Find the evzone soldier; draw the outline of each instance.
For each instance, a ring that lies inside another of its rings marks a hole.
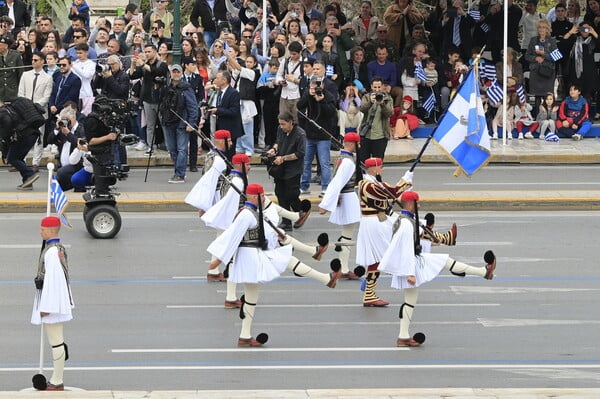
[[[229,279],[236,283],[244,283],[244,294],[241,299],[243,303],[240,313],[242,320],[242,325],[238,343],[238,347],[261,347],[269,337],[263,333],[254,338],[251,329],[259,294],[259,284],[274,280],[286,269],[293,270],[295,274],[314,278],[333,288],[339,273],[339,260],[336,269],[328,275],[316,271],[292,258],[292,245],[279,245],[275,230],[269,230],[269,224],[265,223],[263,211],[264,195],[264,188],[258,184],[248,184],[246,192],[246,202],[235,218],[232,224],[218,237],[210,244],[207,250],[217,259],[210,264],[210,268],[218,266],[218,262],[228,262],[233,258],[233,263],[230,268]]]
[[[67,256],[65,248],[60,242],[59,233],[61,223],[59,217],[49,216],[42,219],[40,232],[42,239],[46,242],[39,258],[38,270],[35,282],[37,289],[31,319],[31,323],[35,325],[43,324],[48,341],[52,348],[53,366],[53,373],[51,378],[47,383],[44,376],[40,374],[36,375],[33,380],[34,386],[37,390],[64,391],[63,375],[65,362],[68,358],[68,349],[63,336],[63,324],[72,319],[72,310],[74,306],[71,293]]]
[[[471,276],[478,276],[489,280],[493,278],[496,265],[496,259],[494,253],[489,249],[484,255],[484,260],[487,264],[483,267],[474,267],[450,258],[448,254],[430,254],[428,246],[424,252],[422,245],[426,240],[421,239],[419,226],[415,225],[418,218],[418,206],[419,194],[413,191],[407,191],[402,194],[400,199],[402,208],[400,219],[390,244],[379,265],[380,271],[392,274],[392,288],[404,290],[404,302],[400,309],[400,329],[396,344],[399,347],[418,347],[424,342],[424,335],[411,337],[408,332],[417,300],[419,286],[433,279],[444,269],[448,270],[452,275],[460,277]]]
[[[245,199],[240,193],[244,193],[248,182],[248,173],[251,169],[250,158],[245,154],[235,154],[232,158],[232,164],[233,168],[230,172],[228,176],[223,179],[220,188],[220,200],[202,215],[201,219],[209,227],[216,229],[218,235],[230,226],[240,208],[244,205]],[[224,307],[228,309],[237,308],[241,307],[242,302],[238,300],[236,293],[236,284],[228,280],[227,283],[227,290]]]
[[[413,173],[409,171],[393,186],[381,181],[381,174],[383,170],[383,162],[381,158],[370,158],[365,161],[366,173],[359,183],[358,188],[361,215],[357,237],[356,250],[356,265],[366,266],[365,290],[364,288],[363,307],[385,307],[390,303],[381,299],[376,294],[375,290],[380,273],[378,267],[380,261],[392,238],[392,229],[395,218],[388,215],[392,202],[399,198],[401,194],[412,186],[412,179]]]
[[[224,177],[228,175],[228,164],[226,154],[232,144],[231,137],[231,133],[227,130],[217,130],[214,134],[214,146],[205,158],[204,169],[205,172],[185,198],[185,202],[197,208],[201,216],[220,200],[220,187],[223,181]],[[207,281],[227,281],[226,277],[216,268],[207,272]]]
[[[319,214],[325,214],[331,212],[329,222],[342,227],[341,235],[337,242],[349,241],[353,239],[357,225],[361,217],[360,204],[355,189],[362,176],[361,170],[356,160],[360,141],[360,135],[354,132],[349,132],[344,135],[343,146],[340,152],[340,157],[335,166],[332,178],[319,205]],[[341,272],[340,279],[358,279],[355,273],[349,270],[350,247],[346,246],[336,246],[335,251],[340,252],[339,257],[341,264]]]

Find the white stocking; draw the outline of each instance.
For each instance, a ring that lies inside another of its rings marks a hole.
[[[236,288],[237,284],[228,280],[226,284],[227,284],[226,295],[226,301],[233,302],[237,301]]]
[[[252,338],[251,330],[252,324],[254,317],[255,309],[259,295],[259,291],[260,287],[259,284],[245,283],[244,286],[244,299],[243,310],[245,317],[242,321],[242,326],[240,336],[240,338],[244,339],[248,339]]]
[[[461,262],[456,261],[449,257],[444,268],[449,271],[453,275],[461,277],[470,276],[474,276],[485,277],[487,270],[485,267],[474,267]]]
[[[66,354],[64,345],[60,345],[64,343],[63,330],[63,323],[54,323],[52,324],[45,324],[44,327],[49,343],[52,348],[53,366],[53,373],[49,383],[55,385],[63,384],[63,377],[65,360]]]
[[[400,326],[399,337],[401,339],[408,339],[411,337],[409,333],[409,329],[412,318],[415,304],[416,306],[418,295],[418,288],[408,288],[404,290],[404,304],[402,305],[400,310],[401,314]]]
[[[305,264],[299,261],[296,257],[292,256],[287,266],[287,270],[292,272],[295,276],[312,278],[313,279],[323,283],[323,284],[327,284],[330,280],[329,274],[319,272]]]
[[[350,247],[346,246],[340,246],[341,250],[339,253],[339,257],[341,264],[341,273],[345,274],[349,272],[349,265],[350,251],[351,253]],[[342,238],[338,241],[347,241],[351,240],[354,236],[357,224],[356,222],[352,224],[344,225],[343,224],[341,236],[346,238]]]
[[[312,256],[316,253],[316,246],[311,246],[304,243],[294,238],[289,235],[286,235],[286,237],[285,241],[282,241],[282,244],[287,245],[287,244],[291,244],[294,250],[297,250],[304,253],[308,254]]]

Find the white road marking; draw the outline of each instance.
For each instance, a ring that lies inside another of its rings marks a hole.
[[[600,369],[600,364],[576,364],[572,363],[566,364],[522,364],[518,363],[510,364],[431,364],[427,365],[419,364],[398,364],[394,365],[366,364],[352,365],[343,364],[327,365],[236,365],[220,366],[216,365],[198,366],[194,365],[180,366],[86,366],[65,367],[65,371],[186,371],[199,370],[212,372],[222,370],[337,370],[363,370],[368,369],[391,370],[430,370],[439,369],[452,371],[461,369],[465,370],[474,369],[529,370],[577,370],[582,369],[593,370]],[[0,372],[38,372],[38,367],[0,367]]]
[[[354,308],[358,307],[363,308],[363,304],[286,304],[278,305],[260,304],[259,308]],[[502,306],[498,303],[442,303],[436,304],[433,303],[429,304],[419,304],[418,307],[483,307]],[[223,309],[223,305],[167,305],[166,309],[212,309],[214,308]],[[388,308],[396,307],[400,307],[400,304],[396,305],[392,304]]]
[[[180,348],[146,349],[112,349],[111,353],[216,353],[241,353],[250,351],[259,352],[346,352],[363,352],[374,351],[378,352],[389,351],[404,351],[411,348],[399,347],[337,347],[291,348],[267,348],[263,347],[261,348]]]
[[[533,319],[512,319],[508,318],[504,319],[496,319],[478,318],[478,321],[485,327],[521,327],[538,326],[561,325],[578,325],[591,324],[596,325],[600,324],[600,320],[555,320]]]
[[[0,244],[0,249],[40,249],[41,247],[41,240],[40,243],[36,244]],[[71,248],[71,244],[64,244],[65,248]]]
[[[513,294],[536,293],[544,293],[548,292],[555,293],[564,293],[600,291],[600,289],[586,288],[577,289],[573,288],[538,287],[496,287],[474,286],[450,286],[451,291],[458,295],[467,294]]]
[[[530,377],[552,379],[557,380],[564,379],[590,381],[600,381],[600,374],[596,372],[568,369],[542,369],[538,370],[534,369],[525,369],[523,370],[514,370],[511,372],[518,374],[530,376]]]

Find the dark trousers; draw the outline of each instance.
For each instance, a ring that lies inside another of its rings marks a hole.
[[[39,134],[35,135],[32,134],[21,137],[18,141],[11,143],[6,156],[7,162],[16,168],[21,175],[23,183],[29,178],[35,174],[31,168],[25,163],[24,159],[28,153],[33,147],[39,136]]]
[[[73,187],[71,180],[72,175],[79,171],[83,166],[81,162],[72,166],[71,164],[62,166],[56,171],[56,178],[59,184],[63,191],[71,190]]]
[[[301,175],[298,175],[291,178],[285,179],[274,179],[275,187],[275,194],[278,200],[279,205],[285,209],[293,211],[300,211],[301,203],[299,196],[300,192],[300,185]],[[291,220],[283,218],[282,223],[291,225]]]
[[[360,157],[360,161],[363,162],[367,159],[371,157],[375,157],[383,159],[388,142],[387,138],[373,140],[362,137],[361,140]]]
[[[197,167],[198,153],[198,136],[197,134],[194,130],[193,132],[189,132],[189,165],[190,169]]]

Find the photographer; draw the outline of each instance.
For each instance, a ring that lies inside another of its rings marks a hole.
[[[151,44],[147,44],[144,48],[144,54],[133,55],[129,73],[130,79],[135,79],[142,78],[140,97],[142,101],[147,123],[146,129],[147,137],[147,143],[150,148],[147,154],[151,155],[156,143],[154,135],[155,131],[155,127],[158,122],[158,110],[161,99],[161,93],[164,87],[166,81],[168,70],[167,64],[158,59],[157,48]]]
[[[83,166],[81,162],[74,165],[70,162],[69,157],[78,144],[78,140],[85,137],[83,126],[78,123],[76,112],[71,108],[64,108],[60,113],[54,131],[48,137],[48,144],[54,144],[58,146],[59,150],[60,167],[56,173],[57,180],[63,191],[72,189],[71,180],[71,176]]]
[[[301,202],[299,198],[300,190],[300,181],[303,170],[303,165],[306,147],[306,136],[304,130],[295,124],[293,115],[288,112],[283,112],[278,116],[279,126],[277,130],[277,140],[273,147],[267,151],[266,156],[270,158],[275,167],[271,166],[269,172],[274,179],[275,188],[275,192],[280,206],[288,210],[301,211]],[[289,219],[283,218],[279,227],[287,231],[293,231],[292,223]]]
[[[92,107],[92,113],[89,114],[84,121],[84,127],[85,135],[89,150],[94,158],[93,164],[93,168],[95,187],[97,195],[110,195],[109,186],[114,182],[114,178],[108,176],[107,167],[113,164],[114,153],[113,148],[118,136],[114,129],[108,126],[105,122],[107,117],[111,112],[113,106],[108,98],[104,97],[97,97]]]
[[[317,124],[326,131],[330,133],[335,131],[337,120],[337,112],[335,104],[335,99],[329,91],[325,89],[322,78],[313,77],[310,83],[308,91],[304,93],[298,103],[298,109],[304,112],[308,119],[302,118],[302,126],[306,133],[306,145],[304,161],[304,166],[300,188],[302,193],[308,193],[310,185],[312,161],[316,152],[318,161],[321,171],[321,180],[322,194],[326,190],[331,178],[330,160],[331,140],[330,136],[320,130]]]
[[[363,161],[370,157],[374,157],[383,159],[390,135],[390,118],[393,113],[393,105],[392,98],[383,91],[383,82],[381,78],[375,77],[371,84],[371,92],[366,94],[362,97],[360,110],[364,115],[359,131],[361,136],[361,156],[358,158]]]

